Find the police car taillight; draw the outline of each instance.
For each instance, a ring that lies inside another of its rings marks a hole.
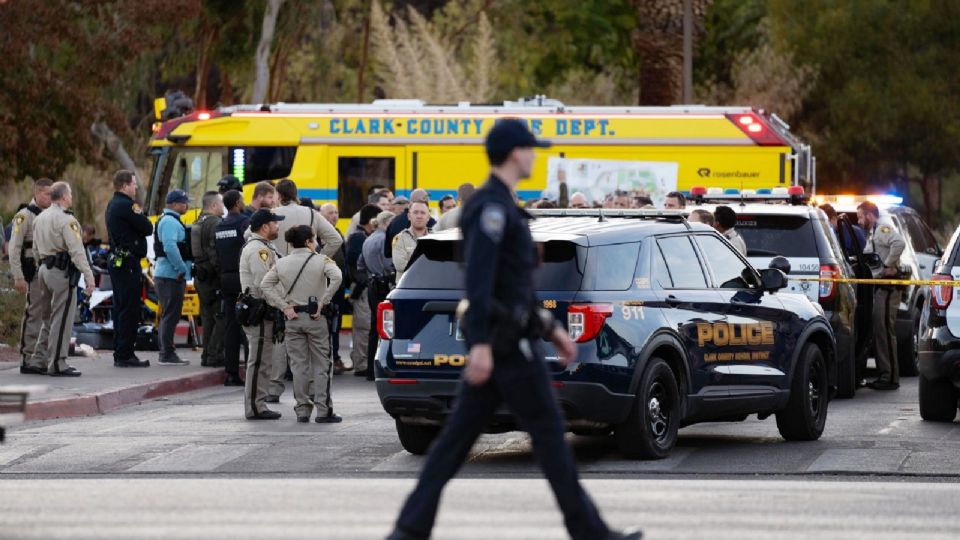
[[[953,293],[953,287],[944,285],[932,285],[932,302],[934,308],[942,310],[947,309],[952,301]],[[952,281],[953,277],[948,274],[933,274],[930,278],[934,281]]]
[[[395,330],[395,311],[390,301],[384,301],[378,304],[377,315],[377,330],[381,339],[393,339]]]
[[[819,298],[821,302],[832,300],[836,293],[837,288],[835,282],[821,281],[819,288]],[[841,277],[840,270],[838,265],[820,265],[820,279],[836,279]]]
[[[610,304],[573,304],[568,307],[568,332],[571,338],[576,342],[586,342],[595,338],[603,327],[606,319],[612,315],[614,307]]]

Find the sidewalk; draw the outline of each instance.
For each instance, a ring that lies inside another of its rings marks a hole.
[[[118,368],[113,366],[112,350],[99,350],[97,358],[69,357],[67,362],[84,373],[81,377],[55,377],[19,374],[19,362],[0,362],[0,385],[46,385],[46,393],[31,397],[27,406],[26,421],[84,416],[101,414],[120,407],[138,403],[151,399],[205,388],[222,384],[225,377],[224,369],[200,367],[200,353],[182,348],[177,352],[182,358],[191,362],[189,366],[165,366],[157,363],[158,352],[137,351],[137,355],[142,359],[151,361],[151,366],[147,368]]]

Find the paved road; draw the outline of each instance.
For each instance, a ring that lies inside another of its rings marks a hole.
[[[243,539],[382,539],[389,530],[402,498],[412,486],[412,479],[193,479],[127,479],[3,480],[4,502],[0,509],[0,536],[6,539]],[[585,482],[607,520],[614,526],[641,525],[647,539],[840,539],[844,540],[955,539],[960,528],[960,484],[820,481],[664,479],[648,480],[590,479]],[[538,479],[457,479],[447,488],[434,539],[549,540],[567,538],[545,481]]]
[[[227,475],[292,474],[328,476],[411,477],[418,471],[423,459],[404,453],[397,440],[391,419],[383,413],[371,384],[347,374],[335,379],[334,407],[346,420],[339,425],[296,424],[292,410],[292,396],[288,390],[278,408],[285,417],[275,422],[252,422],[242,419],[242,390],[221,387],[128,407],[102,416],[30,423],[14,430],[0,450],[0,479],[28,475],[122,475],[175,473]],[[960,477],[960,424],[922,423],[918,411],[915,378],[909,378],[897,392],[882,393],[864,390],[853,400],[833,401],[823,439],[815,442],[785,442],[779,437],[774,420],[694,425],[682,430],[678,446],[667,460],[645,462],[628,460],[619,455],[611,438],[571,437],[583,474],[643,476],[655,473],[700,474],[799,474],[908,475]],[[481,437],[463,473],[472,477],[512,477],[537,474],[526,435],[518,432]]]

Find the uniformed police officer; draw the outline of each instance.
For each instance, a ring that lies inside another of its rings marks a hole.
[[[394,237],[392,253],[398,281],[407,267],[419,239],[430,232],[428,225],[430,219],[429,208],[425,202],[412,202],[408,211],[410,227],[402,230]]]
[[[243,346],[244,334],[236,318],[235,309],[236,301],[241,292],[239,265],[241,253],[244,243],[244,233],[248,227],[249,219],[243,213],[244,207],[243,196],[239,191],[229,190],[223,196],[223,202],[228,212],[226,217],[217,225],[215,234],[216,238],[215,243],[220,271],[220,281],[222,301],[224,352],[224,365],[227,376],[224,386],[245,386],[239,375],[239,360],[240,350]]]
[[[194,286],[197,291],[200,305],[201,322],[203,330],[201,365],[208,367],[220,367],[224,366],[223,353],[223,318],[218,316],[220,312],[220,272],[216,248],[216,228],[222,220],[224,209],[221,195],[212,190],[203,195],[201,212],[191,228],[191,248],[194,259]]]
[[[38,259],[35,252],[33,237],[34,219],[45,209],[50,206],[50,190],[53,183],[50,179],[42,178],[34,181],[34,195],[29,205],[19,210],[14,216],[8,253],[15,289],[26,297],[26,303],[21,325],[19,352],[22,358],[20,372],[24,374],[46,374],[47,356],[47,345],[50,328],[43,324],[42,307],[39,301],[41,287],[37,280],[38,276]]]
[[[358,268],[368,274],[367,289],[367,298],[372,320],[375,320],[379,302],[384,300],[389,293],[394,283],[395,271],[391,260],[385,257],[383,247],[386,242],[386,232],[390,224],[396,216],[391,211],[381,211],[376,218],[376,229],[364,242],[361,256],[358,262]],[[367,380],[374,380],[373,364],[375,360],[379,335],[374,327],[368,332],[367,353],[367,370],[363,373]]]
[[[868,383],[868,387],[878,390],[895,390],[899,388],[899,369],[895,328],[897,310],[900,302],[901,291],[899,287],[890,285],[879,285],[875,287],[873,307],[873,323],[876,360],[879,376],[876,380]],[[878,278],[897,278],[900,272],[900,257],[906,245],[903,237],[887,217],[881,219],[878,208],[873,202],[865,201],[858,206],[858,222],[863,229],[869,232],[865,253],[875,253],[880,257],[883,267]]]
[[[115,192],[106,209],[106,221],[110,245],[110,255],[107,260],[113,294],[112,318],[114,323],[114,366],[119,367],[146,367],[150,365],[149,361],[139,359],[135,354],[135,344],[143,310],[141,293],[143,276],[141,261],[147,254],[147,237],[153,233],[153,225],[135,201],[138,188],[138,180],[133,172],[121,169],[115,175],[113,181]]]
[[[318,240],[322,245],[320,251],[328,257],[334,257],[344,241],[338,231],[314,209],[301,205],[296,183],[289,179],[282,179],[275,186],[280,205],[273,212],[286,218],[280,225],[279,236],[274,243],[280,256],[286,256],[289,248],[285,238],[286,231],[296,226],[307,225],[313,230]],[[269,402],[277,402],[284,389],[283,381],[289,364],[289,355],[286,351],[286,341],[275,348],[275,359],[271,376],[270,395]]]
[[[366,238],[373,232],[376,226],[376,217],[381,210],[377,206],[369,204],[363,207],[359,213],[357,232],[350,236],[347,241],[347,264],[351,277],[352,284],[350,294],[350,302],[352,306],[352,343],[351,358],[355,376],[366,376],[368,369],[368,350],[367,346],[371,329],[371,312],[368,300],[368,293],[369,275],[366,270],[359,269],[359,263]]]
[[[270,410],[265,405],[267,397],[273,359],[274,329],[275,316],[265,316],[256,326],[243,326],[250,348],[250,360],[247,364],[244,401],[246,418],[251,420],[270,419],[280,419],[281,413]],[[242,250],[239,266],[241,288],[247,294],[258,300],[266,301],[260,286],[265,275],[276,263],[278,255],[272,242],[277,236],[279,227],[278,223],[285,218],[276,215],[266,208],[261,208],[253,214],[250,221],[251,236]],[[276,310],[266,310],[268,314]]]
[[[503,119],[494,126],[486,137],[486,151],[493,170],[490,177],[464,208],[461,221],[466,268],[466,295],[469,302],[465,332],[469,353],[464,378],[451,417],[431,449],[417,485],[403,507],[390,540],[429,539],[443,486],[453,477],[492,414],[504,401],[531,437],[535,454],[550,483],[572,539],[640,539],[641,532],[621,533],[609,530],[578,480],[573,454],[564,439],[565,429],[539,344],[541,336],[548,336],[556,346],[562,365],[575,359],[577,348],[563,329],[550,321],[543,321],[535,303],[532,275],[538,256],[527,223],[529,216],[515,205],[512,193],[521,179],[529,178],[535,157],[533,147],[549,145],[536,139],[521,120]]]
[[[50,190],[51,206],[34,219],[33,239],[35,248],[42,265],[39,270],[44,323],[51,328],[47,370],[47,374],[53,376],[80,376],[82,372],[66,364],[77,301],[76,289],[81,275],[84,279],[84,292],[89,297],[94,287],[94,279],[81,238],[81,226],[69,210],[72,204],[72,195],[70,185],[63,181],[53,183]]]
[[[331,258],[335,255],[343,243],[343,239],[337,230],[314,209],[300,205],[297,186],[292,180],[284,179],[277,183],[276,190],[280,200],[280,207],[276,208],[274,212],[285,217],[285,221],[281,223],[279,237],[275,244],[281,256],[285,256],[289,250],[285,237],[285,232],[295,226],[306,225],[312,229],[321,245],[321,253]]]
[[[316,423],[337,423],[343,419],[333,412],[330,390],[332,379],[332,364],[325,312],[342,280],[341,271],[332,259],[316,252],[317,244],[313,229],[307,225],[299,225],[285,232],[285,239],[291,250],[264,276],[261,288],[270,305],[282,311],[287,320],[284,339],[294,381],[295,410],[298,422],[308,422],[312,409],[316,408]]]

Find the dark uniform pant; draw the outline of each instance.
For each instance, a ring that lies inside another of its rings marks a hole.
[[[201,362],[203,366],[220,366],[224,363],[223,352],[223,319],[219,316],[220,310],[219,285],[213,281],[195,281],[195,287],[197,291],[200,305],[201,322],[203,331]]]
[[[899,366],[897,356],[896,317],[900,301],[901,292],[899,288],[894,287],[886,288],[878,286],[874,294],[873,317],[877,368],[880,373],[878,379],[882,381],[893,383],[899,383]]]
[[[404,504],[396,526],[409,534],[429,537],[434,524],[441,493],[445,485],[457,472],[475,441],[501,402],[505,402],[519,421],[522,428],[530,434],[534,453],[551,486],[557,502],[563,512],[566,529],[574,540],[604,538],[609,532],[592,501],[580,484],[572,451],[564,440],[565,428],[542,356],[538,352],[534,359],[529,361],[517,350],[511,357],[497,358],[490,380],[478,387],[462,382],[453,413],[430,451],[416,487]]]
[[[160,360],[176,358],[175,335],[177,326],[181,318],[183,302],[184,300],[186,283],[177,279],[163,278],[157,277],[155,283],[161,312],[158,333],[160,350],[159,354]]]
[[[142,273],[139,260],[129,256],[119,268],[109,265],[109,272],[113,294],[112,318],[114,325],[114,360],[121,361],[128,361],[135,356],[135,344],[142,313]]]
[[[241,326],[237,320],[235,307],[239,294],[233,294],[223,293],[222,307],[223,315],[224,365],[226,373],[239,377],[239,361],[240,351],[244,342],[244,335]]]
[[[368,333],[367,354],[367,368],[366,372],[368,380],[374,380],[374,363],[376,360],[376,352],[379,341],[378,324],[377,316],[379,303],[385,300],[390,291],[390,281],[386,278],[372,276],[369,280],[367,290],[368,300],[368,304],[370,308],[370,329]]]

